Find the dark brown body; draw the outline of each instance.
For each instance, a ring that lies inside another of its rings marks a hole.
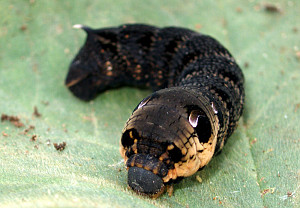
[[[215,154],[221,150],[227,138],[232,134],[241,115],[244,101],[243,74],[234,59],[224,47],[212,38],[186,29],[173,27],[160,29],[152,26],[142,25],[124,25],[118,28],[109,28],[94,30],[84,27],[83,28],[88,34],[87,41],[72,63],[65,83],[75,95],[84,100],[90,100],[103,90],[120,85],[150,86],[157,91],[143,100],[132,113],[125,126],[121,140],[121,154],[129,170],[128,183],[131,188],[139,193],[151,196],[157,196],[162,192],[166,184],[172,183],[181,178],[190,176],[207,164]]]

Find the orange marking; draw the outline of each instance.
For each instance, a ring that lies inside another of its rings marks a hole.
[[[130,138],[133,139],[134,139],[132,131],[130,131],[129,134]]]
[[[86,76],[73,80],[65,85],[68,87],[72,87],[71,86],[75,85],[84,79]]]
[[[157,167],[153,170],[152,171],[153,173],[157,175],[158,173],[158,168]]]

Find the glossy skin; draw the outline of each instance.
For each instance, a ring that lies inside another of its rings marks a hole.
[[[66,81],[67,85],[74,95],[84,100],[90,100],[106,89],[122,85],[147,86],[152,87],[155,92],[140,102],[126,123],[122,134],[120,151],[128,170],[128,184],[137,193],[153,197],[159,196],[167,185],[189,176],[206,166],[213,156],[223,148],[226,140],[233,132],[242,113],[244,101],[244,80],[242,72],[229,52],[219,43],[211,37],[199,34],[187,29],[172,27],[160,29],[152,26],[144,25],[124,25],[117,28],[107,28],[95,30],[86,27],[82,27],[88,34],[86,42],[71,64]]]

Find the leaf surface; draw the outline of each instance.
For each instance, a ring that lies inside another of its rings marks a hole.
[[[211,207],[215,206],[234,207],[299,207],[300,165],[299,159],[300,141],[300,37],[300,2],[296,0],[286,1],[230,0],[226,1],[161,1],[157,0],[133,1],[81,1],[77,0],[53,1],[0,1],[0,113],[18,116],[25,126],[18,128],[8,121],[0,122],[0,207]],[[70,62],[84,41],[85,35],[82,31],[73,30],[72,25],[80,23],[94,27],[116,26],[127,22],[152,24],[159,26],[175,25],[189,28],[215,37],[229,49],[242,67],[246,80],[246,102],[244,114],[236,131],[226,145],[222,153],[215,157],[205,169],[175,185],[173,196],[164,195],[156,200],[138,196],[127,188],[127,173],[119,153],[119,139],[124,124],[139,101],[149,94],[151,90],[143,90],[126,87],[105,92],[89,103],[83,102],[72,96],[64,85],[64,81]],[[66,142],[66,148],[62,151],[57,151],[52,144]],[[36,106],[41,117],[32,115]],[[31,125],[36,127],[25,132]],[[37,136],[36,140],[32,139],[33,134]]]

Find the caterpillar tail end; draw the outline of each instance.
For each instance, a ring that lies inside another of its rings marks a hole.
[[[88,33],[89,32],[93,30],[89,27],[81,24],[76,24],[72,26],[74,29],[81,29]]]

